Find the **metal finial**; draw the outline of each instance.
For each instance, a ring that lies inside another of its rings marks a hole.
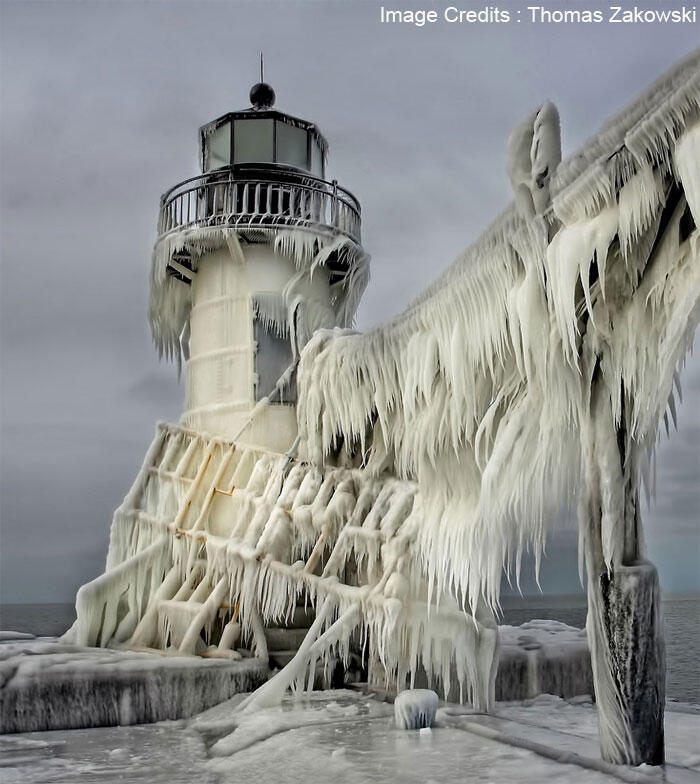
[[[271,108],[274,104],[275,100],[275,93],[271,86],[264,82],[264,60],[263,53],[261,50],[260,55],[260,82],[252,87],[250,93],[250,98],[253,109],[259,110]]]

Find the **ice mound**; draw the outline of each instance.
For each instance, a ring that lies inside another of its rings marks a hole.
[[[409,689],[398,694],[394,703],[394,712],[396,727],[400,729],[417,729],[430,728],[434,722],[439,700],[438,696],[434,691],[427,689]]]

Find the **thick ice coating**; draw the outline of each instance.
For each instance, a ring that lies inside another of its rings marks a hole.
[[[503,569],[518,581],[522,551],[529,547],[540,559],[549,522],[562,506],[579,505],[582,554],[587,556],[589,579],[589,636],[605,752],[612,758],[634,761],[632,733],[623,707],[634,687],[613,676],[617,622],[610,608],[619,599],[652,622],[657,592],[645,560],[638,501],[640,481],[654,488],[654,450],[661,422],[674,417],[680,372],[700,316],[700,57],[696,51],[631,104],[578,153],[560,163],[556,109],[546,103],[521,126],[511,141],[510,173],[519,199],[396,319],[360,335],[341,328],[317,330],[302,350],[297,379],[299,454],[279,455],[177,426],[161,426],[134,487],[114,517],[106,573],[80,590],[74,639],[82,644],[150,646],[206,655],[226,655],[239,636],[259,655],[266,654],[264,625],[290,617],[300,599],[317,609],[316,621],[288,670],[255,698],[261,705],[312,682],[317,663],[327,670],[356,651],[365,654],[371,680],[411,685],[420,666],[448,692],[453,671],[466,698],[483,710],[491,707],[498,640],[495,618]],[[170,293],[163,260],[175,246],[194,252],[228,240],[225,232],[169,238],[172,247],[155,249],[150,315],[159,349],[177,354],[188,305]],[[306,272],[323,263],[336,244],[312,244],[300,230],[277,233],[273,241]],[[337,323],[347,325],[367,277],[363,259],[350,255],[335,301]],[[257,299],[256,311],[282,334],[293,333],[285,302]],[[649,668],[662,668],[655,640],[649,647]]]
[[[438,696],[434,691],[425,689],[412,689],[400,692],[397,696],[394,703],[394,713],[396,728],[401,729],[414,729],[431,728],[434,721],[439,702]]]

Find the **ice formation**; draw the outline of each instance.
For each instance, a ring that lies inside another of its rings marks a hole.
[[[284,689],[312,682],[317,660],[326,668],[356,647],[368,654],[371,677],[412,685],[420,665],[448,692],[453,666],[465,697],[484,710],[492,705],[497,643],[495,617],[503,568],[517,583],[523,549],[542,554],[548,522],[561,507],[577,502],[589,593],[589,635],[605,758],[621,762],[659,761],[648,737],[660,737],[664,693],[641,694],[650,684],[663,682],[655,571],[644,560],[638,497],[640,481],[653,488],[654,450],[660,422],[674,412],[679,373],[700,315],[699,211],[700,207],[700,70],[696,51],[629,106],[577,154],[560,163],[557,110],[546,103],[518,128],[510,142],[509,169],[517,201],[396,319],[360,335],[346,328],[368,275],[364,259],[342,240],[312,240],[300,230],[274,230],[274,244],[309,275],[333,250],[348,253],[348,272],[333,298],[337,328],[316,330],[301,352],[297,380],[298,454],[278,455],[173,425],[161,425],[134,487],[114,516],[106,573],[78,593],[78,620],[70,635],[81,644],[126,644],[224,656],[239,634],[260,655],[266,654],[264,626],[292,614],[300,597],[317,608],[316,621],[296,658],[248,702],[247,708],[278,702]],[[227,230],[213,228],[166,236],[154,253],[150,318],[160,352],[178,357],[188,318],[187,290],[164,273],[174,249],[196,255],[229,239]],[[257,311],[290,335],[293,298],[256,302]],[[629,629],[651,634],[643,653],[646,676],[631,668]]]
[[[434,691],[426,689],[413,689],[400,692],[397,696],[394,703],[394,714],[396,727],[400,729],[420,729],[432,727],[439,703],[438,695]]]
[[[515,128],[508,139],[508,150],[507,169],[515,195],[516,208],[525,219],[542,214],[549,204],[549,182],[561,160],[561,147],[559,117],[556,107],[550,102],[546,102]]]
[[[439,607],[428,606],[420,573],[407,565],[420,562],[416,533],[423,511],[414,483],[369,476],[360,468],[330,467],[323,472],[316,466],[172,425],[161,424],[134,486],[113,518],[106,573],[80,589],[76,602],[78,619],[66,638],[80,645],[127,645],[140,648],[162,648],[210,656],[226,656],[230,625],[240,623],[240,634],[258,656],[267,656],[264,626],[290,617],[300,599],[317,607],[316,621],[297,658],[255,695],[254,706],[276,703],[288,687],[305,688],[318,664],[328,670],[338,658],[346,661],[352,649],[365,650],[379,684],[414,680],[419,664],[449,692],[454,670],[464,698],[485,709],[491,703],[495,674],[496,624],[469,620],[452,597],[444,596]]]
[[[499,664],[496,685],[496,700],[507,701],[533,698],[540,694],[556,695],[560,697],[573,697],[594,694],[590,657],[585,631],[554,620],[532,620],[517,627],[499,626]]]
[[[184,351],[186,359],[189,317],[191,306],[191,287],[180,285],[177,279],[167,273],[173,254],[186,253],[196,269],[198,259],[211,250],[228,245],[233,259],[239,257],[238,238],[244,236],[254,241],[262,239],[271,243],[276,251],[292,259],[300,275],[312,275],[317,268],[325,266],[332,256],[346,264],[347,271],[331,288],[331,297],[334,310],[332,324],[347,327],[351,326],[357,306],[369,280],[369,258],[353,241],[344,236],[327,237],[289,228],[262,226],[244,231],[218,225],[223,216],[216,215],[211,226],[200,226],[168,233],[159,238],[152,255],[148,315],[154,341],[160,356],[175,360],[180,364]],[[286,288],[282,302],[272,303],[258,300],[253,304],[256,312],[262,311],[265,319],[274,322],[276,328],[283,334],[294,328],[293,309],[298,304],[293,279]],[[308,322],[311,329],[317,326],[312,315]]]
[[[299,420],[307,457],[318,465],[339,450],[358,457],[369,474],[389,473],[417,484],[425,513],[418,528],[419,552],[429,585],[429,598],[455,593],[464,607],[497,606],[501,569],[518,578],[522,549],[531,547],[538,558],[544,549],[546,523],[557,509],[578,499],[582,544],[589,580],[589,637],[601,717],[603,754],[611,760],[640,762],[645,739],[634,737],[631,715],[648,708],[657,730],[647,727],[642,734],[659,732],[664,694],[648,694],[633,708],[638,685],[630,681],[630,649],[622,641],[625,622],[653,636],[643,654],[645,666],[663,682],[663,647],[659,638],[653,575],[645,563],[637,496],[642,476],[653,487],[653,454],[660,422],[674,412],[678,376],[698,322],[700,291],[698,223],[700,70],[696,51],[613,120],[578,154],[561,164],[548,181],[550,204],[535,210],[532,175],[540,169],[533,154],[538,112],[514,135],[510,170],[516,185],[527,180],[532,209],[513,205],[450,268],[397,318],[364,334],[320,331],[301,354]],[[556,160],[554,121],[550,113],[546,158]],[[625,613],[615,618],[614,597],[626,596]]]

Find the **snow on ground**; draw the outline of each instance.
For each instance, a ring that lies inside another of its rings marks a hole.
[[[450,784],[460,782],[494,782],[592,784],[620,781],[620,776],[550,759],[513,743],[539,744],[553,755],[567,752],[599,759],[595,710],[591,703],[578,699],[571,702],[545,695],[522,703],[498,705],[498,716],[486,717],[457,705],[443,704],[432,730],[404,731],[395,729],[392,705],[377,695],[345,690],[312,693],[295,701],[290,695],[281,706],[250,714],[233,714],[240,695],[201,714],[189,721],[165,722],[153,725],[32,733],[0,737],[0,780],[5,784],[148,782],[152,784],[230,784],[260,780],[312,784],[343,784],[391,782]],[[700,735],[700,713],[667,711],[668,769],[666,782],[700,782],[700,756],[697,752],[697,739]],[[618,770],[626,781],[661,782],[659,770],[622,768]]]
[[[444,726],[428,731],[405,731],[395,729],[392,706],[369,697],[345,692],[320,692],[311,700],[302,699],[297,708],[289,700],[281,709],[269,710],[257,717],[242,716],[240,728],[233,732],[231,739],[241,730],[248,736],[249,722],[258,727],[265,727],[267,737],[253,744],[244,746],[231,757],[210,758],[206,769],[218,773],[222,784],[226,784],[253,779],[263,770],[267,779],[289,782],[334,782],[352,784],[377,782],[436,783],[517,781],[525,784],[550,781],[587,782],[615,781],[609,777],[569,765],[565,766],[541,758],[529,751],[515,748],[471,734],[457,727]],[[297,716],[302,725],[288,730]]]

